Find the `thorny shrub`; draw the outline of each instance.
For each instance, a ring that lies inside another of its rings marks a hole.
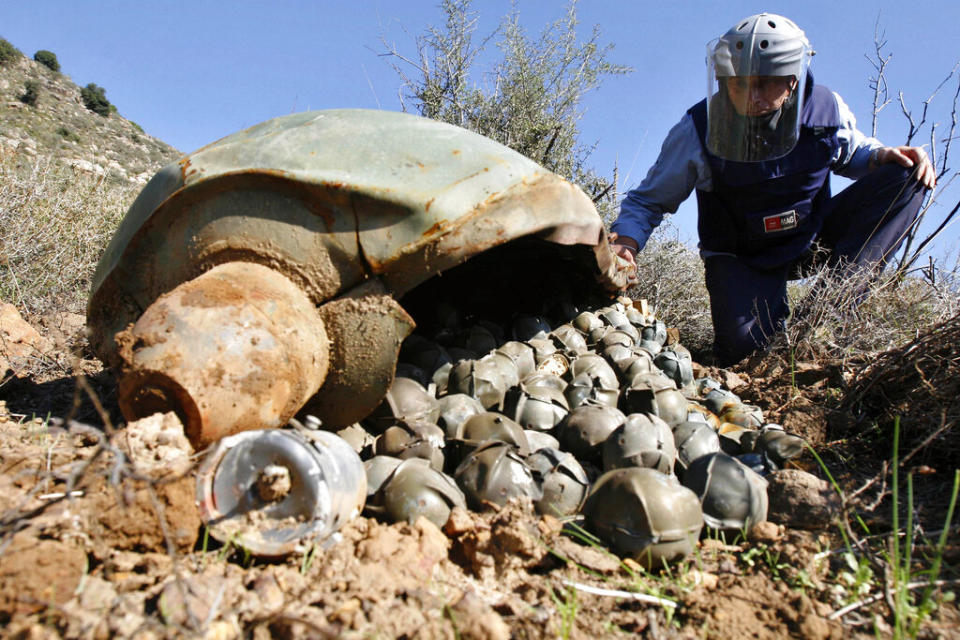
[[[74,132],[66,126],[61,125],[56,129],[56,133],[60,136],[69,141],[76,142],[80,142],[80,137]]]
[[[786,332],[773,338],[772,348],[789,359],[814,360],[821,358],[853,358],[900,347],[912,340],[925,330],[960,313],[960,291],[957,268],[949,272],[920,270],[901,278],[892,269],[880,274],[862,271],[836,271],[823,267],[805,279],[791,282],[787,290],[792,311]],[[668,326],[678,328],[682,342],[694,353],[703,356],[711,350],[713,338],[709,296],[705,288],[703,265],[698,253],[680,240],[678,230],[668,222],[660,226],[637,257],[639,283],[628,292],[633,299],[646,299]]]
[[[54,310],[84,313],[92,276],[97,261],[135,195],[140,185],[116,184],[107,179],[78,172],[49,159],[33,159],[17,154],[0,155],[0,299],[12,303],[29,314],[43,314]]]
[[[955,453],[960,444],[960,430],[955,428],[960,421],[960,313],[923,331],[917,338],[874,358],[852,383],[844,398],[844,407],[853,412],[862,422],[877,423],[887,433],[898,419],[903,423],[902,437],[906,463],[914,456],[925,464],[947,468],[955,467]]]
[[[952,281],[956,274],[939,275],[935,280],[930,274],[916,273],[901,278],[893,269],[878,274],[869,270],[833,269],[823,267],[806,279],[788,288],[792,310],[786,332],[774,341],[775,348],[796,359],[813,360],[822,357],[848,359],[898,348],[917,337],[920,333],[956,315],[960,310],[960,292]]]

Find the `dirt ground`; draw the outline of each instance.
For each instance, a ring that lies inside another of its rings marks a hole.
[[[31,376],[6,378],[0,393],[0,636],[21,638],[193,637],[216,638],[591,638],[642,635],[652,638],[852,638],[890,635],[892,616],[884,597],[861,605],[842,617],[833,615],[842,607],[877,595],[879,580],[851,583],[838,526],[814,520],[804,529],[763,522],[744,540],[702,539],[694,557],[667,572],[647,573],[631,560],[618,558],[599,546],[586,544],[575,529],[519,503],[480,514],[457,510],[443,531],[424,519],[412,524],[389,524],[357,516],[329,543],[276,561],[256,559],[206,536],[195,503],[195,460],[182,471],[165,459],[157,466],[173,471],[165,476],[129,459],[131,442],[112,426],[119,421],[113,377],[92,360],[67,363],[71,340],[62,340],[45,355],[49,367],[34,367]],[[839,364],[786,366],[773,357],[737,371],[704,370],[743,398],[762,407],[769,419],[808,439],[846,487],[856,487],[882,460],[862,461],[854,468],[839,464],[850,455],[849,418],[836,411],[838,393],[855,370]],[[944,603],[920,632],[922,637],[960,637],[956,607]],[[956,579],[956,545],[945,554],[942,578]],[[798,466],[822,475],[812,456],[805,454]],[[82,383],[62,372],[69,365],[87,374]]]

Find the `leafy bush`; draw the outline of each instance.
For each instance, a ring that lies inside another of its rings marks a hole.
[[[25,88],[24,93],[20,96],[20,100],[24,103],[31,106],[35,106],[39,95],[39,83],[33,80],[27,80],[24,85]]]
[[[53,52],[46,50],[38,50],[34,55],[33,59],[37,62],[47,67],[55,72],[60,72],[60,65],[56,56]]]
[[[56,133],[67,140],[75,142],[79,142],[80,140],[79,136],[74,132],[66,127],[61,125],[61,126],[57,128]]]
[[[104,88],[92,83],[81,89],[81,97],[86,107],[93,112],[105,117],[109,116],[110,112],[115,109],[106,97]]]
[[[6,39],[0,38],[0,64],[4,64],[8,62],[16,60],[24,55]]]

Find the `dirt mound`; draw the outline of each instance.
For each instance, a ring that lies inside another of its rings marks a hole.
[[[700,369],[697,374],[723,381],[725,386],[748,402],[760,407],[768,421],[782,425],[786,431],[800,435],[814,447],[824,445],[831,437],[831,422],[840,397],[854,371],[851,365],[837,361],[813,362],[790,362],[775,350],[751,358],[735,371],[706,367]]]
[[[921,464],[946,470],[956,467],[956,452],[960,446],[960,431],[956,428],[960,415],[960,314],[924,333],[908,344],[880,355],[858,375],[845,396],[843,407],[854,413],[860,424],[876,421],[887,439],[892,438],[894,421],[900,419],[902,461],[913,466]]]

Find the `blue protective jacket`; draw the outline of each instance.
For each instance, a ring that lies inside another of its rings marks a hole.
[[[785,193],[765,193],[771,182],[755,175],[750,181],[749,169],[791,172],[794,161],[802,158],[788,154],[776,168],[762,167],[763,163],[746,163],[738,171],[708,154],[692,115],[697,106],[688,111],[667,135],[657,160],[641,183],[627,193],[621,204],[620,215],[611,227],[611,231],[634,239],[642,249],[650,235],[663,219],[664,214],[675,212],[696,188],[703,221],[703,201],[712,199],[708,193],[718,190],[726,194],[717,198],[718,203],[732,202],[730,192],[743,189],[746,205],[756,205],[757,200],[768,197],[787,199],[791,190],[787,186],[788,182],[799,180],[798,176],[779,182]],[[871,151],[883,145],[880,141],[866,136],[857,129],[855,118],[839,95],[816,85],[808,78],[807,89],[815,99],[810,111],[805,110],[804,115],[809,116],[807,133],[821,139],[826,132],[817,130],[818,121],[831,119],[831,114],[839,114],[839,128],[834,132],[838,144],[828,162],[831,172],[853,179],[858,179],[867,173]],[[701,228],[701,255],[705,257],[717,254],[737,254],[741,251],[756,251],[754,244],[745,238],[743,248],[731,241],[731,236],[741,237],[736,226],[723,223],[725,213],[721,214],[715,224],[713,220],[706,220],[706,232]],[[797,245],[806,242],[796,238],[803,230],[795,229],[796,235],[788,233],[770,233],[772,244],[769,256],[754,256],[758,263],[772,264],[796,250],[795,246],[785,246],[788,235]],[[814,208],[829,195],[829,190],[817,197],[821,189],[801,185],[801,189],[809,194]],[[783,231],[791,232],[790,221],[789,217],[765,222],[772,227],[779,223]],[[793,203],[787,202],[781,213],[790,212]],[[742,184],[724,184],[725,179],[742,182]],[[779,199],[770,208],[778,209]],[[738,214],[747,210],[737,207]]]
[[[735,254],[752,266],[759,268],[775,267],[796,259],[810,244],[822,226],[823,205],[831,196],[829,175],[839,144],[837,133],[841,123],[837,102],[829,88],[809,85],[804,101],[799,137],[793,150],[781,158],[759,162],[733,162],[716,157],[706,149],[707,108],[705,99],[689,110],[708,161],[713,179],[712,190],[697,189],[698,211],[698,231],[702,250]]]

